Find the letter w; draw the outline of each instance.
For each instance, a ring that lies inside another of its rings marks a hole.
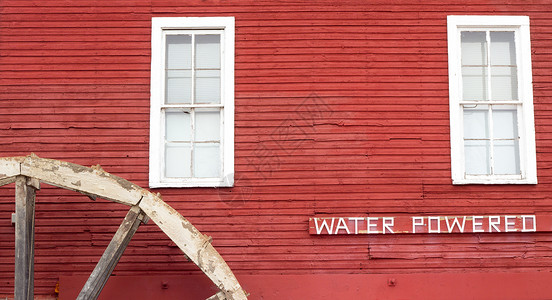
[[[332,232],[334,224],[334,218],[331,219],[331,224],[332,225],[328,226],[327,221],[327,219],[323,219],[321,220],[322,222],[321,226],[319,228],[318,222],[318,218],[314,218],[316,230],[317,234],[321,234],[322,231],[324,227],[325,227],[328,233],[328,234],[332,234]]]
[[[445,218],[448,230],[448,233],[451,233],[456,225],[462,234],[464,231],[465,224],[466,220],[466,215],[465,217],[464,215],[462,224],[460,227],[460,222],[459,222],[457,217],[455,217],[452,223],[452,226],[450,225],[448,216]]]

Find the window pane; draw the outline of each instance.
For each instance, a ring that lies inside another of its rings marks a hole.
[[[194,167],[195,177],[220,177],[221,169],[219,143],[199,143],[194,145]]]
[[[493,106],[493,123],[494,139],[518,139],[517,128],[517,111],[515,106],[511,106],[500,108],[496,106]]]
[[[488,105],[479,105],[475,108],[464,108],[464,139],[482,139],[489,138],[488,113]]]
[[[491,46],[491,65],[508,65],[515,66],[516,64],[515,39],[514,32],[490,32]]]
[[[462,78],[463,100],[487,100],[487,67],[462,67]]]
[[[491,67],[491,77],[492,99],[495,100],[518,100],[517,81],[517,67]]]
[[[165,111],[166,137],[166,141],[191,141],[191,118],[189,112]]]
[[[494,173],[498,175],[509,175],[520,174],[519,152],[518,141],[516,140],[499,140],[495,141],[494,148]]]
[[[167,69],[191,69],[191,35],[166,35],[166,65]]]
[[[463,31],[461,34],[461,62],[463,66],[467,65],[478,66],[482,66],[487,65],[486,33],[487,32],[475,32]]]
[[[220,103],[221,93],[220,74],[220,70],[196,70],[196,83],[195,90],[196,96],[195,103]]]
[[[196,111],[195,116],[195,141],[220,141],[220,111]]]
[[[172,103],[191,103],[191,70],[181,71],[183,70],[168,70],[167,72],[166,87],[166,96],[165,103],[169,104]]]
[[[188,143],[166,143],[165,168],[165,177],[191,177],[191,145]]]
[[[221,64],[220,49],[220,35],[196,35],[196,69],[219,69]]]
[[[486,175],[490,174],[489,141],[481,140],[464,140],[465,146],[465,171],[467,175]]]

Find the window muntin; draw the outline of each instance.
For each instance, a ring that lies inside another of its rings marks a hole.
[[[464,133],[465,174],[468,176],[473,175],[521,175],[519,156],[519,141],[517,115],[517,107],[512,105],[476,105],[463,105],[464,119],[463,117]]]
[[[528,24],[528,17],[469,16],[448,16],[450,100],[451,122],[451,160],[453,180],[454,184],[479,183],[536,183],[536,170],[531,82],[530,50]]]
[[[234,19],[229,17],[215,18],[152,18],[152,85],[150,151],[150,187],[227,186],[233,185],[233,49]]]
[[[164,34],[165,38],[165,98],[161,110],[165,117],[165,163],[163,177],[168,178],[219,178],[222,170],[221,159],[221,116],[224,112],[221,102],[221,40],[223,32],[219,30],[201,30],[195,31],[165,30]]]
[[[515,44],[515,31],[493,31],[489,30],[481,31],[473,31],[468,29],[460,31],[461,41],[462,84],[463,96],[463,100],[468,101],[502,100],[507,101],[514,100],[518,100],[517,76],[517,72]]]
[[[166,82],[165,87],[166,91],[165,98],[165,104],[221,104],[221,45],[222,31],[204,31],[165,31],[166,64],[165,66]]]

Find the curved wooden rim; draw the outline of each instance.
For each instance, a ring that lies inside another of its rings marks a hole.
[[[221,291],[211,299],[247,299],[246,294],[224,260],[211,244],[211,238],[203,234],[198,230],[178,212],[162,200],[159,194],[156,195],[124,179],[106,172],[98,165],[90,168],[63,161],[40,158],[32,154],[25,157],[14,157],[0,158],[0,186],[14,182],[17,176],[23,175],[30,178],[34,178],[48,184],[83,193],[91,197],[98,197],[131,206],[138,206],[183,252],[191,260],[218,286]]]

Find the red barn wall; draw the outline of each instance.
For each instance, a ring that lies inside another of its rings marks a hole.
[[[234,16],[236,20],[235,95],[235,157],[236,183],[234,188],[191,188],[157,189],[169,203],[204,233],[213,236],[213,244],[237,275],[260,275],[361,274],[440,272],[521,272],[552,271],[552,237],[547,233],[362,236],[311,236],[308,232],[308,217],[327,214],[354,215],[371,213],[456,215],[507,214],[531,214],[552,211],[550,192],[552,185],[552,7],[547,0],[474,1],[467,0],[411,1],[402,0],[370,1],[210,1],[138,0],[131,1],[4,0],[0,1],[0,156],[28,155],[32,151],[39,156],[88,165],[100,164],[105,170],[146,187],[148,183],[149,101],[151,17],[187,16]],[[478,185],[456,186],[451,185],[450,159],[446,16],[463,14],[500,15],[529,15],[531,22],[531,32],[538,175],[538,185]],[[60,276],[88,276],[125,214],[126,207],[103,200],[91,201],[85,196],[43,185],[37,199],[36,229],[35,295],[52,295]],[[196,266],[186,260],[177,248],[153,223],[140,228],[113,274],[120,276],[200,274]],[[13,292],[14,230],[10,215],[14,211],[13,186],[0,188],[0,296]]]

